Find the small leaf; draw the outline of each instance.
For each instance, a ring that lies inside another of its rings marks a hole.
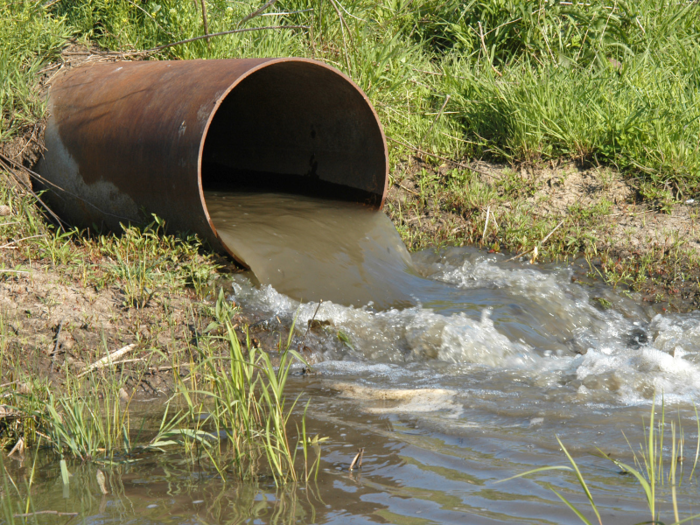
[[[354,348],[351,343],[349,336],[342,331],[343,330],[338,330],[337,336],[340,341],[341,341],[352,350],[354,350]]]
[[[96,476],[97,482],[101,491],[103,495],[107,495],[108,491],[106,487],[106,479],[104,473],[99,469],[97,469]]]
[[[587,525],[592,525],[588,519],[584,517],[582,513],[575,507],[563,496],[560,493],[553,489],[551,489],[577,516]]]
[[[67,463],[65,459],[61,459],[60,462],[60,466],[62,481],[65,486],[68,486],[70,481],[70,474],[67,467]]]
[[[204,333],[208,333],[220,327],[221,326],[220,323],[213,321],[208,324],[208,326],[204,329]]]

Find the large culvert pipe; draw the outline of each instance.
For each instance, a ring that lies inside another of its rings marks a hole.
[[[171,229],[196,233],[236,257],[220,239],[209,216],[203,191],[208,188],[253,189],[314,193],[320,191],[331,198],[360,200],[380,209],[384,202],[388,169],[386,141],[378,118],[364,93],[345,75],[328,66],[305,58],[124,62],[91,64],[70,71],[54,83],[49,94],[49,118],[45,139],[47,149],[37,171],[49,182],[50,200],[58,213],[77,226],[99,225],[118,230],[120,222],[143,223],[152,212],[165,219]]]

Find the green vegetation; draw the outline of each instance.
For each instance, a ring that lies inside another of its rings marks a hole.
[[[39,3],[22,0],[17,2],[3,1],[0,5],[0,142],[8,141],[16,134],[33,128],[43,115],[45,100],[37,89],[40,70],[47,61],[56,57],[71,32],[60,17],[49,16]]]
[[[647,206],[631,204],[623,200],[626,193],[616,194],[614,188],[623,185],[622,175],[607,168],[591,168],[585,171],[571,164],[560,165],[555,168],[514,170],[505,166],[489,167],[486,173],[452,168],[447,163],[437,167],[421,164],[395,174],[394,183],[397,193],[389,198],[386,209],[408,247],[414,250],[465,244],[477,245],[492,251],[526,255],[522,260],[541,261],[569,261],[580,259],[589,263],[587,280],[602,279],[612,286],[642,292],[645,301],[666,303],[670,308],[689,309],[700,307],[697,283],[700,254],[696,249],[692,232],[697,223],[698,211],[694,207],[675,222],[669,221],[668,226],[646,228],[647,223],[658,223]],[[664,219],[672,219],[667,214],[652,212]],[[627,223],[627,227],[619,227],[621,218]]]
[[[206,1],[208,33],[255,27],[304,26],[297,29],[272,29],[228,35],[171,47],[154,56],[165,58],[210,58],[297,55],[325,60],[348,73],[368,94],[377,107],[391,137],[425,150],[453,158],[478,155],[520,163],[562,158],[612,165],[639,180],[639,190],[648,198],[693,194],[700,180],[700,151],[696,140],[700,131],[700,39],[700,18],[697,3],[648,0],[634,3],[593,1],[589,3],[510,0],[461,2],[396,0],[392,2],[281,0],[263,14],[239,23],[259,7],[249,2]],[[3,75],[3,138],[38,115],[28,104],[29,77],[54,55],[68,32],[81,40],[116,50],[143,50],[203,35],[204,25],[198,2],[154,1],[61,1],[44,4],[24,0],[4,4],[0,25],[0,40],[4,43],[1,68],[12,73]]]
[[[623,473],[633,476],[643,490],[650,514],[650,521],[643,523],[652,523],[663,525],[660,514],[661,493],[670,491],[671,505],[673,513],[673,525],[689,522],[700,516],[697,514],[681,519],[676,495],[678,488],[684,483],[684,461],[685,435],[679,419],[678,423],[672,421],[666,422],[665,408],[662,402],[661,417],[655,426],[656,405],[652,403],[650,419],[647,426],[646,422],[642,421],[646,443],[640,444],[639,451],[635,451],[630,444],[630,448],[634,458],[634,466],[629,465],[600,451],[601,455],[615,464]],[[558,443],[572,466],[562,466],[544,467],[525,472],[499,482],[547,471],[560,470],[572,472],[583,490],[598,523],[602,525],[603,522],[593,496],[575,460],[557,436]],[[692,481],[700,458],[700,418],[695,410],[698,429],[698,442],[695,450],[690,452],[695,455],[687,477],[688,484]],[[586,525],[591,525],[591,521],[576,507],[556,489],[549,487]],[[664,444],[667,434],[667,428],[670,428],[670,451]]]
[[[0,221],[0,245],[6,250],[0,260],[0,272],[7,274],[27,272],[32,264],[52,269],[85,287],[91,287],[98,291],[108,286],[118,286],[124,308],[145,308],[154,294],[165,294],[191,288],[197,297],[206,293],[220,265],[217,257],[204,249],[196,236],[179,237],[165,234],[163,221],[156,217],[152,223],[143,227],[123,225],[122,235],[96,233],[76,229],[66,230],[49,223],[40,215],[43,208],[36,205],[36,197],[9,179],[4,172],[5,184],[0,185],[0,201],[11,209],[9,220]]]
[[[285,384],[294,360],[304,361],[296,352],[280,342],[275,363],[267,352],[255,347],[245,332],[245,348],[241,344],[231,319],[232,308],[221,293],[215,307],[215,319],[193,349],[189,348],[189,360],[182,363],[180,354],[175,354],[169,361],[176,374],[172,393],[156,428],[152,428],[153,416],[134,414],[132,403],[138,384],[150,373],[152,361],[163,357],[157,349],[151,349],[135,368],[124,369],[125,360],[116,358],[77,370],[64,366],[61,385],[19,373],[13,384],[4,385],[0,417],[0,447],[17,449],[48,447],[60,456],[109,465],[131,462],[136,454],[180,447],[183,457],[193,464],[206,465],[224,480],[229,478],[254,480],[268,478],[281,485],[289,481],[310,480],[316,473],[318,458],[310,465],[311,448],[322,440],[307,435],[303,415],[298,422],[296,443],[291,440],[293,402],[289,403],[284,394]],[[3,351],[0,355],[0,366],[7,370],[7,357]],[[297,462],[297,451],[304,452]]]

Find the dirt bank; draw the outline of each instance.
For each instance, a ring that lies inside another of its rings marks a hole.
[[[573,163],[545,166],[507,166],[478,161],[432,165],[417,157],[412,157],[395,168],[387,201],[387,211],[412,250],[423,249],[430,246],[478,244],[489,250],[515,255],[525,253],[523,260],[532,259],[532,249],[537,247],[538,256],[535,261],[554,260],[568,261],[583,258],[589,262],[592,276],[604,279],[612,286],[641,293],[645,301],[657,303],[673,311],[686,311],[700,308],[700,239],[698,225],[700,203],[693,199],[668,205],[641,199],[634,181],[607,167],[582,167]]]

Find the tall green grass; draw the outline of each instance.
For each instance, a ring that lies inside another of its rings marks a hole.
[[[700,133],[700,4],[667,0],[569,2],[537,0],[392,0],[385,2],[360,0],[278,0],[261,15],[240,23],[263,3],[206,0],[209,33],[244,28],[303,26],[295,29],[272,29],[222,36],[167,48],[153,57],[182,59],[296,55],[320,59],[341,69],[357,81],[375,103],[390,137],[405,143],[392,151],[402,156],[413,148],[452,158],[476,156],[513,162],[532,162],[562,158],[612,165],[636,179],[642,194],[651,199],[666,196],[684,197],[697,192],[700,175],[700,154],[697,137]],[[116,50],[143,50],[205,34],[200,4],[171,0],[61,0],[44,9],[41,3],[22,1],[5,3],[0,20],[0,69],[5,71],[0,100],[3,110],[5,139],[39,114],[31,88],[30,78],[68,35]]]
[[[43,66],[55,56],[71,33],[60,16],[50,15],[38,2],[30,0],[5,0],[0,3],[0,142],[8,140],[17,133],[33,126],[43,115],[45,105],[43,97],[36,88],[38,76]]]
[[[307,435],[304,415],[293,429],[291,418],[297,400],[287,401],[285,393],[286,383],[294,361],[303,362],[303,358],[290,348],[292,331],[286,345],[281,341],[277,350],[278,362],[274,365],[269,353],[253,345],[246,332],[244,346],[239,342],[238,335],[228,314],[229,309],[222,291],[216,305],[218,323],[209,328],[222,332],[217,338],[226,342],[227,353],[214,352],[208,344],[200,345],[199,361],[190,380],[180,382],[177,397],[185,403],[188,421],[197,423],[189,426],[194,433],[207,439],[198,441],[205,456],[224,480],[231,471],[239,478],[250,479],[263,475],[270,476],[279,484],[302,479],[308,480],[318,467],[318,459],[311,468],[308,462],[310,445],[318,443]],[[296,472],[297,454],[303,452],[303,470]],[[260,464],[268,465],[261,470]]]
[[[60,388],[46,381],[23,377],[0,393],[7,416],[0,419],[0,446],[7,448],[21,441],[28,450],[36,450],[40,442],[61,456],[105,464],[129,462],[136,453],[166,451],[177,452],[193,464],[205,465],[225,481],[230,478],[253,480],[269,479],[278,485],[311,479],[316,475],[319,463],[318,446],[321,440],[306,434],[305,412],[293,418],[296,401],[287,401],[285,387],[294,361],[304,361],[290,346],[291,339],[277,349],[278,359],[274,363],[269,353],[253,345],[245,332],[245,345],[239,343],[239,336],[231,320],[231,308],[221,292],[215,307],[216,320],[208,329],[221,335],[202,336],[190,352],[193,360],[184,363],[173,357],[172,368],[176,370],[173,395],[165,403],[160,422],[154,429],[151,418],[134,411],[132,403],[138,385],[148,371],[149,359],[139,368],[126,372],[116,363],[113,369],[64,370],[65,378]],[[183,366],[188,370],[187,378],[183,379],[179,373]],[[316,449],[316,458],[311,461],[312,449]],[[151,358],[159,353],[152,349]]]

